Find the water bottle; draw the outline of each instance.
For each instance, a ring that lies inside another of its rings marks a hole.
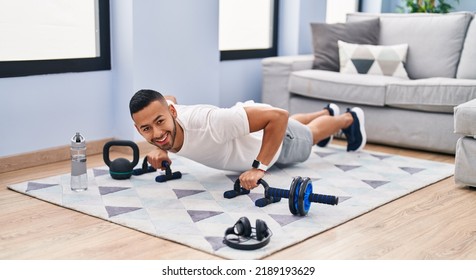
[[[87,177],[86,154],[86,142],[83,136],[78,132],[71,138],[71,149],[70,147],[71,155],[71,190],[76,191],[83,191],[87,190]]]

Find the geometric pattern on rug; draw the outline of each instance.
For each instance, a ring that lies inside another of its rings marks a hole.
[[[345,147],[331,145],[325,148],[313,147],[313,152],[306,162],[290,166],[272,166],[264,177],[270,186],[288,190],[294,176],[311,177],[313,184],[313,192],[338,196],[339,204],[335,206],[313,203],[306,217],[295,216],[290,213],[287,198],[262,208],[255,207],[254,201],[264,196],[262,186],[252,190],[250,194],[230,199],[223,198],[223,192],[233,189],[233,184],[239,173],[216,170],[172,154],[173,170],[182,172],[183,176],[180,180],[174,180],[156,184],[155,178],[161,171],[132,177],[127,180],[114,180],[109,175],[107,166],[88,170],[88,191],[74,192],[70,190],[70,175],[66,174],[10,185],[9,189],[124,226],[228,259],[259,259],[339,225],[391,201],[450,176],[454,174],[454,165],[450,164],[374,152],[346,152]],[[248,217],[253,227],[257,218],[265,221],[273,233],[270,243],[261,249],[250,251],[241,251],[227,247],[222,241],[225,230],[233,225],[242,216]]]

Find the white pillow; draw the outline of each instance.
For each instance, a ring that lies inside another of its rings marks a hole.
[[[407,56],[408,44],[393,45],[389,46],[375,45],[364,45],[347,43],[339,40],[338,43],[340,66],[340,73],[360,74],[379,75],[398,77],[405,79],[409,79],[408,75],[404,67],[404,64]]]

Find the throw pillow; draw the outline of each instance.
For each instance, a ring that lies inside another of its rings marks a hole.
[[[334,71],[339,72],[339,58],[337,41],[340,40],[351,43],[362,44],[368,44],[377,45],[380,31],[380,22],[378,18],[352,22],[328,24],[324,23],[311,23],[312,38],[313,44],[314,58],[313,69]]]
[[[353,44],[345,42],[339,40],[338,43],[339,50],[340,68],[341,73],[361,74],[380,75],[390,76],[409,79],[406,71],[404,65],[407,56],[408,44],[403,44],[387,46]]]

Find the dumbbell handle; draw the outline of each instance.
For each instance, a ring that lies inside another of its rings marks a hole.
[[[330,195],[316,194],[312,193],[309,197],[309,201],[311,202],[324,204],[333,205],[337,205],[338,203],[338,197]]]
[[[309,200],[310,202],[326,204],[331,205],[337,205],[338,203],[338,197],[330,195],[315,194],[313,193],[309,195]],[[289,190],[274,188],[271,187],[267,189],[267,194],[270,196],[275,197],[279,197],[289,199],[290,194]]]
[[[235,197],[238,196],[248,194],[250,193],[250,191],[243,188],[240,184],[240,180],[238,179],[235,180],[235,181],[233,190],[231,190],[224,192],[224,198],[230,199]]]
[[[160,183],[163,182],[170,180],[179,179],[183,176],[182,175],[180,171],[172,172],[170,165],[167,161],[163,161],[161,166],[166,168],[165,173],[165,175],[161,175],[157,176],[155,180]]]

